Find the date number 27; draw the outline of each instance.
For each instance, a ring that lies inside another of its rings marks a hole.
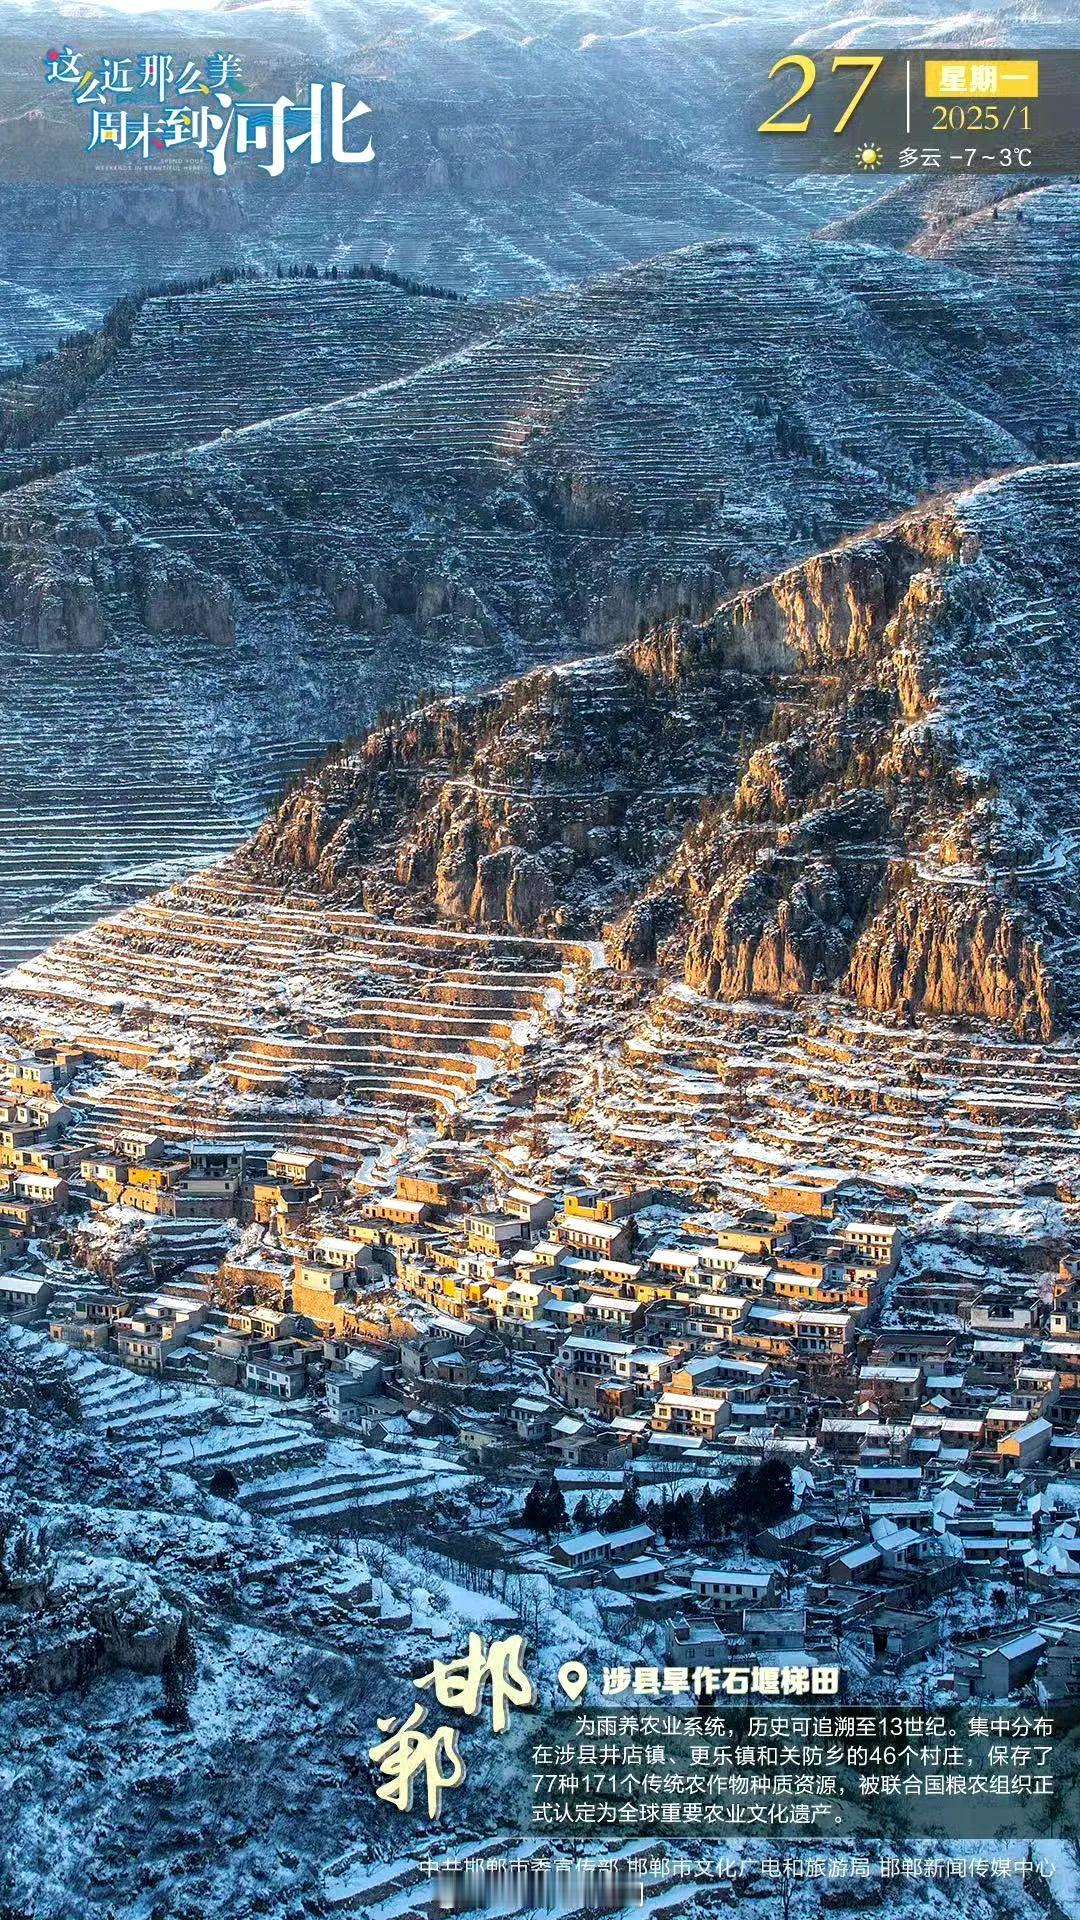
[[[805,134],[810,129],[812,114],[808,111],[802,119],[785,118],[812,90],[818,77],[816,62],[806,54],[788,54],[777,60],[769,72],[770,80],[785,68],[795,68],[801,75],[798,87],[776,112],[761,123],[757,131],[766,134]],[[837,55],[832,59],[832,74],[846,69],[862,70],[863,76],[832,130],[836,134],[843,133],[883,63],[883,55]]]

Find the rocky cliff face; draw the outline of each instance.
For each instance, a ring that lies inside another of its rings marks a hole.
[[[698,866],[685,868],[686,909],[684,933],[686,942],[684,973],[687,983],[717,999],[789,998],[835,986],[843,974],[855,927],[860,924],[882,876],[881,841],[887,818],[868,796],[852,796],[850,801],[822,811],[777,836],[775,844],[757,847],[750,857],[726,858],[717,879],[703,886]]]
[[[304,872],[325,887],[358,889],[371,904],[407,917],[440,916],[457,924],[504,925],[525,933],[544,928],[596,931],[607,909],[644,885],[694,814],[709,783],[723,784],[734,772],[740,734],[766,719],[769,700],[753,677],[729,669],[713,673],[693,709],[662,687],[656,693],[628,653],[607,661],[535,672],[473,701],[440,702],[379,731],[301,785],[253,841],[249,858],[278,878]]]
[[[249,858],[278,877],[300,870],[327,887],[347,886],[398,915],[606,936],[614,965],[662,965],[713,997],[792,997],[841,988],[869,1008],[984,1017],[1045,1036],[1070,996],[1066,941],[1071,938],[1069,804],[1052,768],[1071,749],[1064,679],[1076,658],[1071,596],[1077,468],[1051,466],[946,500],[720,601],[707,619],[665,622],[607,661],[534,673],[481,700],[440,703],[384,729],[304,783],[254,840]],[[1038,607],[1063,621],[1052,651],[1040,648],[1022,687],[1017,676],[1016,606],[1031,592],[1031,540],[1038,546]],[[1062,693],[1049,714],[1045,696],[1060,675]]]
[[[851,952],[843,985],[863,1004],[871,1008],[980,1016],[1009,1024],[1021,1032],[1046,1037],[1053,1031],[1057,993],[1030,924],[1013,912],[987,887],[935,887],[917,881],[897,888],[860,930]]]

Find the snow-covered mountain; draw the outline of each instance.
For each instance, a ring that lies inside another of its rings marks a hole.
[[[475,700],[439,704],[371,737],[303,782],[256,838],[252,855],[275,875],[314,875],[329,889],[363,883],[365,902],[383,912],[596,937],[606,921],[622,965],[662,963],[714,998],[784,998],[841,987],[870,1008],[989,1016],[1047,1036],[1057,1002],[1076,1003],[1075,855],[1080,826],[1062,770],[1074,752],[1073,686],[1080,647],[1074,609],[1080,464],[1040,464],[952,496],[785,570],[759,587],[724,598],[703,619],[665,622],[605,660],[540,671]]]
[[[109,903],[100,883],[142,887],[235,843],[304,758],[428,690],[488,685],[525,666],[619,644],[672,615],[702,613],[728,593],[937,489],[1075,450],[1080,411],[1071,299],[1004,305],[994,282],[890,251],[804,240],[712,243],[525,303],[464,302],[382,278],[247,278],[122,304],[102,334],[72,344],[0,390],[3,642],[9,675],[7,805],[32,827],[7,881],[8,954],[18,956]],[[111,805],[119,763],[128,799],[114,820]],[[122,707],[102,693],[119,681],[128,690]],[[181,783],[184,809],[161,803]]]

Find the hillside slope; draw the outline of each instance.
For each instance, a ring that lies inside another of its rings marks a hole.
[[[172,284],[117,303],[99,331],[74,337],[53,354],[0,381],[0,479],[6,489],[33,475],[98,461],[167,453],[302,406],[330,401],[401,376],[509,323],[514,308],[460,301],[446,293],[365,270],[339,275],[336,269],[323,275],[223,275],[214,280]]]
[[[114,1914],[192,1920],[209,1911],[290,1919],[330,1910],[324,1902],[346,1850],[400,1894],[412,1847],[426,1830],[375,1798],[367,1755],[379,1713],[399,1710],[401,1677],[507,1609],[443,1580],[422,1548],[393,1551],[370,1509],[362,1517],[372,1568],[345,1535],[303,1533],[287,1512],[260,1510],[259,1493],[273,1473],[298,1475],[297,1462],[318,1462],[318,1478],[349,1471],[357,1488],[408,1475],[413,1464],[278,1417],[238,1395],[228,1405],[203,1388],[157,1382],[52,1345],[42,1332],[0,1328],[0,1429],[5,1444],[0,1539],[0,1902],[8,1915],[109,1920]],[[454,1815],[468,1832],[514,1823],[514,1793],[481,1748]],[[468,1475],[433,1470],[425,1488],[425,1512],[458,1511]],[[214,1496],[214,1460],[230,1461],[229,1497]]]
[[[949,497],[789,569],[755,589],[723,598],[704,621],[663,623],[607,660],[535,672],[479,699],[440,702],[377,732],[303,781],[250,845],[250,864],[277,880],[300,875],[402,916],[589,936],[608,923],[617,960],[678,967],[689,984],[721,997],[790,996],[839,986],[869,1007],[993,1017],[1045,1036],[1070,997],[1076,936],[1075,857],[1080,825],[1062,768],[1074,749],[1071,691],[1080,650],[1073,588],[1080,556],[1077,516],[1080,464],[1037,466]]]
[[[144,336],[91,394],[85,420],[44,441],[43,453],[82,460],[79,471],[6,493],[0,502],[5,631],[20,642],[56,648],[98,646],[112,631],[193,632],[226,640],[249,612],[274,625],[302,599],[307,622],[424,645],[435,638],[504,665],[621,636],[629,619],[652,619],[788,561],[936,488],[1076,445],[1080,374],[1056,333],[1003,310],[994,287],[900,255],[857,248],[720,244],[697,247],[498,316],[363,286],[358,320],[355,283],[312,283],[295,314],[270,282],[200,295],[197,327],[212,331],[206,353],[175,345],[184,312],[157,301]],[[197,446],[117,461],[116,420],[124,411],[131,451],[177,434],[145,373],[150,364],[176,381],[167,410],[185,437],[206,420]],[[207,357],[250,394],[222,434],[223,397],[207,389]],[[366,316],[380,344],[357,355],[353,341]],[[318,355],[304,355],[297,320],[315,324]],[[214,335],[213,316],[222,306],[236,324]],[[354,389],[341,393],[355,356]]]
[[[1049,325],[1075,342],[1077,326],[1076,293],[1079,286],[1078,245],[1080,238],[1080,182],[1058,178],[1015,190],[996,205],[973,206],[964,217],[935,228],[927,226],[910,248],[914,256],[958,270],[973,278],[997,283],[999,298],[1023,302],[1024,310],[1037,325]]]
[[[0,816],[19,828],[0,891],[0,965],[20,959],[114,905],[237,845],[294,771],[324,745],[362,731],[380,710],[412,706],[430,688],[469,690],[538,664],[611,647],[676,616],[702,617],[719,599],[927,494],[1037,459],[1074,457],[1080,428],[1080,374],[1069,331],[1075,300],[1046,293],[1010,309],[995,283],[893,251],[802,241],[786,245],[713,243],[517,306],[448,301],[372,279],[245,280],[146,300],[106,353],[90,352],[87,387],[66,406],[68,369],[42,368],[0,392],[8,489],[0,495],[0,645],[8,678]],[[63,469],[32,484],[10,485],[35,464]]]

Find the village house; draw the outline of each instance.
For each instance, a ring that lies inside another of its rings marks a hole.
[[[998,1286],[980,1292],[971,1303],[968,1313],[968,1320],[973,1330],[1008,1335],[1028,1335],[1035,1329],[1038,1317],[1037,1302],[1026,1287],[1022,1293],[1008,1291]]]
[[[897,1267],[903,1236],[895,1222],[857,1219],[844,1222],[840,1230],[839,1239],[851,1247],[873,1267],[891,1275]]]
[[[309,1210],[310,1190],[307,1186],[267,1179],[254,1181],[252,1189],[252,1210],[254,1222],[270,1227],[283,1236],[303,1222]]]
[[[115,1143],[116,1155],[130,1166],[149,1164],[159,1159],[163,1152],[165,1143],[162,1136],[154,1132],[137,1129],[125,1129],[120,1132]]]
[[[444,1212],[452,1207],[467,1183],[461,1174],[441,1173],[428,1169],[421,1173],[403,1173],[398,1176],[395,1185],[396,1195],[404,1200],[419,1202],[434,1212]]]
[[[110,1205],[115,1204],[119,1198],[127,1179],[127,1163],[115,1154],[95,1154],[84,1157],[79,1163],[79,1174],[85,1186],[93,1192],[97,1192]]]
[[[740,1568],[697,1567],[690,1571],[690,1587],[694,1601],[701,1607],[724,1609],[766,1606],[773,1597],[776,1581],[775,1570],[759,1570]]]
[[[51,1091],[55,1087],[66,1084],[70,1077],[70,1073],[65,1073],[56,1058],[48,1053],[36,1053],[17,1058],[8,1069],[8,1082],[12,1092],[18,1094],[31,1094]]]
[[[184,1147],[183,1152],[194,1178],[199,1179],[233,1182],[238,1186],[243,1179],[257,1171],[265,1173],[268,1155],[264,1152],[253,1151],[234,1142],[194,1141]]]
[[[805,1308],[799,1312],[796,1336],[796,1352],[801,1357],[825,1356],[840,1360],[854,1341],[855,1333],[855,1319],[850,1312],[811,1308]]]
[[[559,1351],[552,1380],[571,1408],[594,1408],[598,1403],[598,1388],[608,1385],[628,1384],[636,1396],[656,1396],[662,1389],[675,1365],[672,1357],[663,1351],[637,1346],[633,1343],[583,1334],[567,1337]]]
[[[871,1636],[875,1655],[901,1669],[936,1649],[940,1643],[940,1626],[932,1614],[885,1607],[874,1613],[870,1622]]]
[[[563,1215],[568,1218],[610,1223],[628,1217],[650,1200],[652,1195],[639,1191],[571,1187],[565,1191],[563,1199]]]
[[[863,1400],[872,1402],[884,1418],[900,1418],[913,1415],[920,1403],[925,1384],[922,1368],[882,1364],[867,1364],[860,1368],[858,1376],[860,1396]]]
[[[266,1394],[280,1400],[293,1400],[303,1396],[307,1387],[308,1353],[293,1339],[272,1339],[255,1343],[246,1350],[243,1373],[244,1383],[250,1391]]]
[[[443,1386],[467,1386],[473,1384],[477,1378],[478,1360],[466,1347],[476,1345],[476,1338],[470,1329],[463,1329],[460,1338],[449,1334],[431,1334],[402,1344],[400,1351],[401,1379],[412,1384],[425,1383]]]
[[[529,1280],[514,1278],[502,1284],[488,1287],[485,1291],[484,1298],[494,1317],[496,1324],[511,1334],[516,1324],[530,1326],[545,1319],[546,1311],[554,1296],[549,1288]]]
[[[653,1410],[652,1425],[658,1433],[698,1435],[707,1440],[713,1440],[728,1424],[731,1417],[730,1405],[726,1396],[718,1396],[703,1392],[680,1392],[669,1388],[662,1393]]]
[[[575,1572],[632,1561],[652,1546],[655,1540],[654,1530],[644,1522],[608,1533],[594,1529],[558,1538],[552,1548],[552,1559]]]
[[[689,1303],[686,1325],[687,1336],[697,1346],[722,1343],[731,1331],[742,1324],[750,1304],[750,1296],[736,1292],[728,1293],[705,1292],[694,1295],[679,1295]]]
[[[554,1240],[545,1238],[536,1241],[529,1247],[521,1249],[512,1255],[512,1263],[515,1269],[525,1277],[538,1278],[551,1276],[563,1269],[570,1256],[568,1249]]]
[[[0,1126],[0,1164],[11,1166],[15,1164],[17,1155],[21,1149],[32,1147],[39,1141],[40,1129],[35,1122],[12,1117],[5,1120]]]
[[[560,1282],[586,1291],[597,1290],[623,1295],[633,1300],[636,1305],[644,1306],[654,1299],[667,1297],[668,1289],[643,1276],[642,1264],[636,1260],[626,1261],[612,1260],[599,1256],[573,1255],[562,1247],[558,1271]],[[515,1265],[523,1257],[515,1256]]]
[[[856,1492],[871,1498],[892,1500],[919,1497],[923,1483],[923,1469],[919,1466],[910,1466],[897,1462],[856,1466],[854,1477]]]
[[[1080,1620],[1073,1618],[1045,1620],[1039,1624],[1046,1641],[1037,1680],[1037,1691],[1040,1702],[1046,1707],[1058,1702],[1073,1703],[1080,1697]]]
[[[587,1215],[564,1215],[556,1216],[553,1227],[553,1236],[558,1244],[577,1251],[596,1254],[612,1259],[622,1259],[630,1252],[633,1238],[632,1224],[623,1220],[606,1221]]]
[[[521,1394],[516,1397],[511,1406],[509,1417],[516,1436],[523,1445],[545,1444],[550,1438],[553,1426],[558,1416],[557,1410],[549,1400],[528,1394]]]
[[[414,1229],[424,1225],[431,1219],[431,1208],[428,1202],[395,1194],[383,1195],[366,1202],[361,1211],[363,1219],[368,1222],[388,1227],[401,1227]]]
[[[986,1650],[981,1657],[979,1696],[993,1700],[1006,1700],[1033,1678],[1047,1646],[1047,1638],[1039,1631],[1025,1630]]]
[[[345,1293],[350,1276],[340,1268],[297,1255],[294,1260],[291,1290],[291,1303],[293,1311],[318,1325],[332,1328],[336,1327],[339,1303]]]
[[[1003,1464],[1008,1467],[1018,1465],[1024,1468],[1030,1468],[1043,1462],[1048,1454],[1053,1430],[1049,1421],[1040,1416],[1016,1427],[998,1441],[997,1452]]]
[[[356,1273],[365,1268],[370,1269],[372,1263],[369,1249],[347,1237],[324,1235],[315,1242],[315,1250],[319,1264],[325,1268],[340,1269],[345,1272]]]
[[[239,1307],[229,1312],[227,1322],[229,1328],[251,1338],[262,1340],[276,1340],[289,1338],[297,1332],[297,1315],[277,1308],[252,1304]]]
[[[647,1605],[652,1596],[659,1594],[665,1583],[665,1569],[662,1561],[654,1556],[645,1554],[615,1565],[609,1570],[609,1584]],[[681,1590],[676,1597],[681,1597]]]
[[[891,1573],[899,1573],[921,1561],[933,1548],[934,1542],[919,1529],[897,1523],[893,1517],[884,1516],[871,1523],[871,1537],[881,1556],[881,1563],[884,1570]]]
[[[324,1173],[323,1161],[318,1154],[298,1148],[280,1147],[270,1156],[266,1168],[267,1183],[305,1188],[318,1184]]]
[[[567,1567],[575,1573],[607,1563],[611,1557],[609,1537],[594,1528],[580,1533],[562,1537],[556,1541],[552,1549],[552,1556],[559,1564]]]
[[[503,1204],[505,1213],[522,1223],[529,1238],[543,1231],[554,1215],[558,1204],[555,1196],[541,1188],[522,1182],[510,1187],[505,1196]]]
[[[511,1215],[492,1212],[477,1212],[467,1216],[465,1223],[468,1247],[474,1252],[496,1258],[518,1247],[522,1240],[524,1229],[521,1220]]]
[[[628,1339],[644,1319],[645,1308],[635,1300],[616,1293],[595,1292],[588,1294],[584,1302],[586,1328],[590,1330],[606,1331],[621,1339]]]
[[[779,1219],[791,1215],[803,1215],[815,1219],[832,1220],[847,1184],[843,1179],[829,1173],[809,1171],[800,1175],[792,1173],[771,1181],[767,1189],[766,1205]]]
[[[70,1303],[69,1311],[51,1320],[49,1326],[49,1338],[73,1347],[105,1352],[110,1347],[113,1324],[130,1313],[132,1303],[128,1296],[118,1293],[88,1293],[76,1295]]]
[[[625,1448],[625,1440],[617,1420],[600,1427],[574,1414],[566,1414],[553,1422],[548,1445],[560,1465],[573,1469],[613,1466]]]
[[[790,1357],[794,1352],[798,1337],[799,1310],[755,1301],[748,1309],[738,1328],[732,1330],[731,1338],[734,1344],[767,1355],[782,1358]]]
[[[702,1251],[701,1262],[703,1271],[708,1272],[716,1254],[736,1253],[754,1259],[774,1256],[781,1250],[787,1250],[796,1243],[798,1235],[793,1233],[790,1225],[782,1224],[774,1213],[767,1209],[747,1209],[732,1226],[717,1230]]]
[[[649,1274],[668,1282],[687,1286],[697,1281],[699,1274],[701,1250],[698,1246],[681,1243],[673,1245],[660,1243],[648,1249],[644,1257]],[[732,1265],[737,1264],[737,1258],[732,1256]]]
[[[352,1354],[347,1365],[333,1368],[325,1376],[324,1384],[327,1412],[335,1423],[342,1426],[361,1424],[366,1410],[382,1386],[384,1371],[381,1361],[374,1355]]]
[[[54,1288],[50,1281],[38,1275],[14,1271],[0,1272],[0,1315],[9,1318],[35,1316],[46,1309],[54,1295]]]
[[[701,1388],[714,1393],[725,1392],[729,1398],[735,1395],[743,1401],[756,1399],[781,1377],[768,1361],[749,1359],[742,1355],[715,1352],[705,1355],[696,1355],[680,1363],[672,1373],[670,1385],[678,1391],[694,1392]]]
[[[69,1190],[67,1182],[61,1175],[49,1171],[28,1170],[17,1175],[14,1184],[16,1195],[36,1208],[49,1212],[62,1212],[67,1204]]]
[[[125,1363],[141,1371],[162,1371],[166,1362],[205,1321],[208,1310],[207,1304],[182,1295],[160,1294],[113,1322],[118,1354]]]

